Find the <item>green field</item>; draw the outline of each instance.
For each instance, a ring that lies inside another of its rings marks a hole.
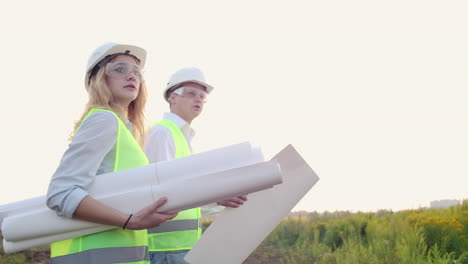
[[[461,204],[447,209],[425,209],[394,212],[384,210],[373,213],[353,213],[347,212],[317,213],[309,213],[303,214],[299,217],[290,217],[284,220],[280,224],[251,255],[244,263],[249,264],[303,264],[307,263],[328,264],[468,264],[468,199]],[[18,253],[7,255],[0,249],[0,264],[29,263],[48,263],[49,252],[47,248],[38,248]],[[203,221],[203,228],[209,226],[210,220]]]
[[[463,204],[446,209],[429,210],[425,209],[394,212],[384,210],[374,213],[353,213],[345,212],[323,213],[310,213],[300,218],[290,218],[283,221],[267,238],[245,262],[249,264],[274,263],[302,264],[308,263],[329,264],[443,264],[468,263],[468,200],[464,200]]]

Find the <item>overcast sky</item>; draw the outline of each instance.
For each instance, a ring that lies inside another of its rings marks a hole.
[[[468,1],[429,1],[425,0],[367,1],[270,1],[208,1],[9,1],[0,8],[1,55],[5,60],[1,66],[2,86],[0,109],[2,113],[0,145],[2,177],[0,188],[0,205],[45,194],[50,179],[67,147],[74,120],[79,118],[87,98],[83,82],[85,67],[88,57],[97,46],[109,41],[138,45],[149,51],[145,73],[150,97],[147,107],[148,122],[158,120],[168,108],[162,97],[162,91],[171,73],[184,66],[199,66],[215,89],[209,97],[204,113],[191,124],[197,132],[193,145],[198,152],[246,141],[261,147],[267,160],[288,144],[292,144],[322,179],[294,209],[311,211],[404,209],[428,206],[431,200],[468,198]]]

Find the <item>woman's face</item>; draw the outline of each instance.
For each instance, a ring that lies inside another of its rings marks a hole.
[[[141,71],[136,61],[133,57],[125,55],[118,55],[105,65],[106,76],[106,80],[107,84],[112,92],[115,103],[119,104],[126,108],[127,108],[130,103],[137,98],[139,91],[143,76]]]

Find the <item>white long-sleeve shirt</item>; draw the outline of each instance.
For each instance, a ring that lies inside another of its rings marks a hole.
[[[152,127],[145,137],[144,150],[150,163],[153,163],[175,159],[176,148],[172,134],[168,128],[164,126],[158,125]],[[193,151],[191,144],[192,140],[195,135],[195,131],[190,126],[187,122],[176,114],[170,112],[164,114],[162,119],[171,121],[180,128],[192,153]],[[217,213],[223,210],[224,206],[218,206],[215,204],[209,204],[201,207],[202,215],[207,215]]]
[[[147,134],[145,138],[144,150],[147,156],[150,163],[153,163],[175,159],[175,154],[176,150],[174,140],[171,132],[167,127],[158,125],[159,126],[153,126]],[[164,113],[163,120],[169,120],[179,127],[183,134],[192,153],[193,152],[191,144],[192,140],[195,135],[195,131],[192,129],[188,123],[176,114],[168,112],[170,113]]]
[[[89,194],[86,190],[93,181],[97,175],[112,172],[114,168],[116,151],[116,144],[118,129],[118,120],[113,113],[105,111],[99,111],[88,117],[82,124],[80,128],[74,136],[68,148],[63,155],[59,165],[50,182],[47,195],[47,203],[48,207],[56,211],[60,215],[66,217],[71,218],[77,207],[83,198]],[[127,121],[127,127],[131,128],[131,124]]]

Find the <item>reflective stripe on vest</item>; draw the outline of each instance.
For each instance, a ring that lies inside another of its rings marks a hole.
[[[164,222],[157,227],[150,229],[148,229],[148,233],[160,233],[177,231],[192,230],[197,230],[199,226],[199,221],[196,219],[187,219],[185,220],[178,220],[168,221]]]
[[[146,230],[124,230],[120,228],[110,230],[57,242],[51,244],[51,264],[60,264],[65,263],[70,264],[86,263],[95,264],[120,263],[149,264],[148,241]],[[116,114],[109,110],[97,109],[92,109],[83,120],[85,120],[95,112],[106,111],[113,113],[118,121],[118,131],[116,143],[116,156],[115,160],[114,171],[122,170],[135,167],[147,165],[148,163],[146,156],[129,130]]]
[[[117,248],[105,248],[93,249],[72,254],[68,255],[60,256],[53,258],[51,263],[56,264],[73,264],[96,263],[106,264],[121,263],[148,263],[149,259],[149,253],[146,249],[146,247],[141,247],[140,250],[135,250],[136,247],[130,247],[128,248],[121,247]],[[142,253],[146,254],[144,256],[140,255]],[[143,259],[145,261],[140,261]]]
[[[148,245],[150,251],[174,251],[191,249],[201,236],[200,220],[201,214],[200,207],[182,211],[174,219],[164,222],[159,226],[148,230]],[[191,151],[183,134],[179,127],[170,120],[163,120],[160,122],[155,123],[155,125],[160,125],[168,128],[172,135],[176,149],[175,158],[179,158],[191,155]]]

